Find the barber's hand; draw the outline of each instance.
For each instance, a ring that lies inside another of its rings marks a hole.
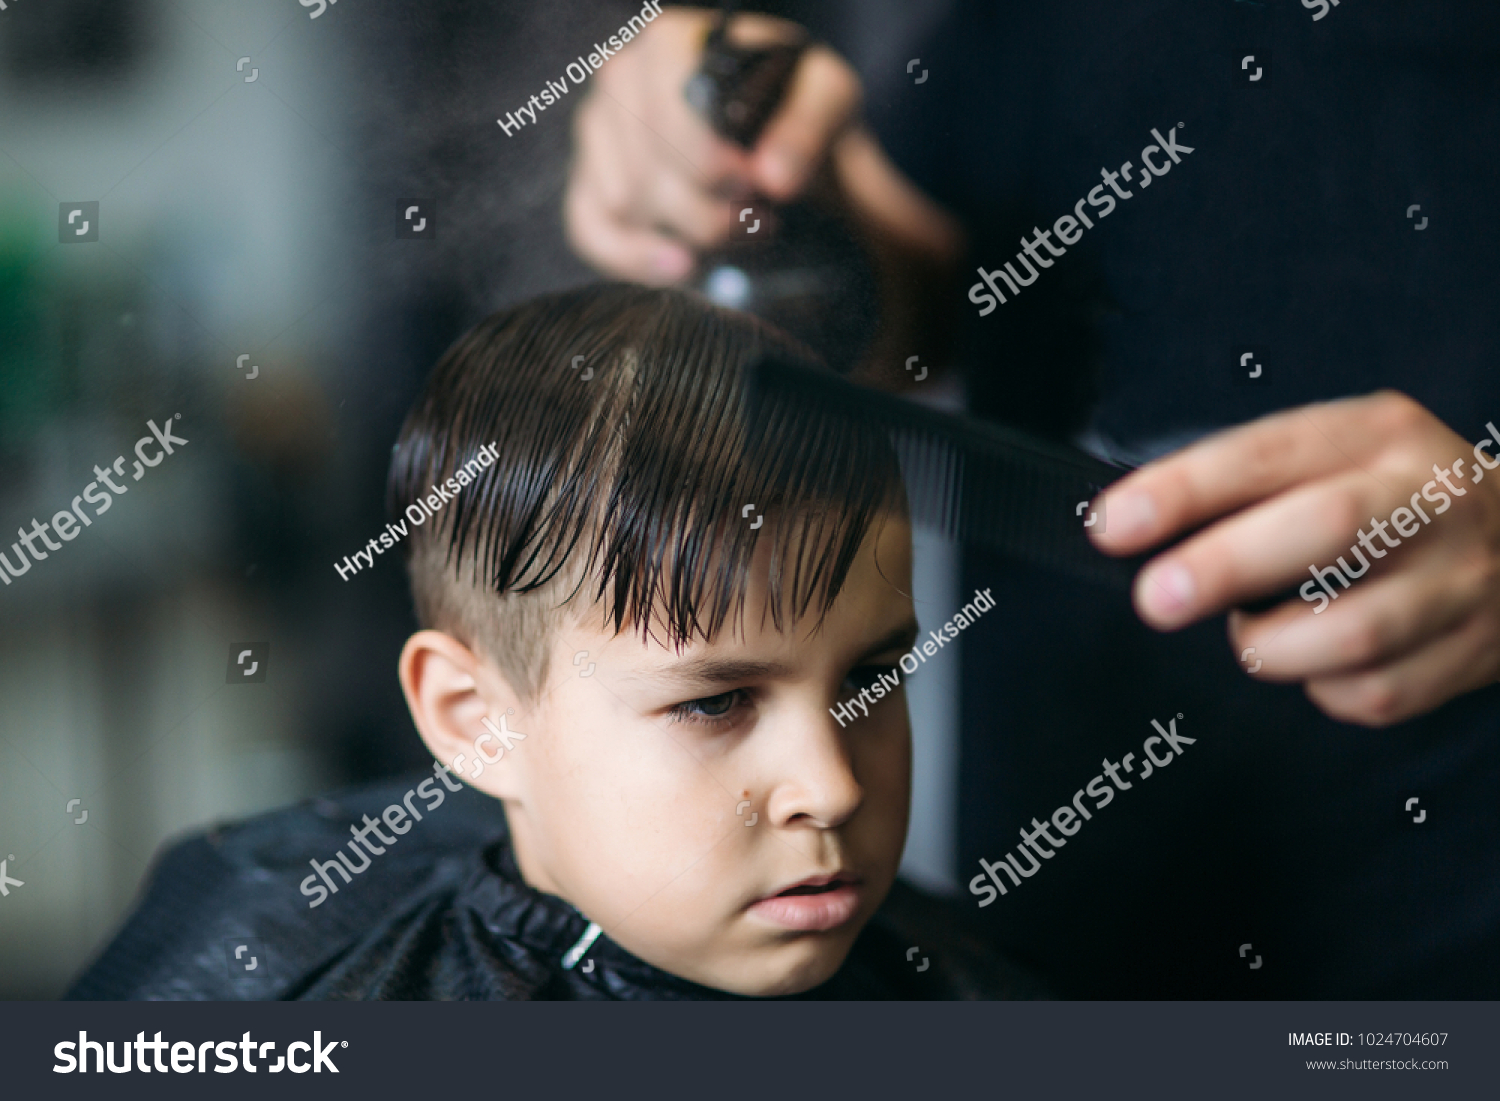
[[[568,241],[581,257],[608,275],[645,283],[670,284],[691,275],[699,254],[724,243],[738,227],[738,213],[752,195],[783,202],[799,197],[827,163],[881,270],[887,329],[903,333],[916,325],[907,315],[929,312],[925,303],[964,247],[959,224],[903,176],[858,118],[863,89],[853,69],[830,49],[814,45],[803,54],[781,106],[750,152],[722,138],[687,104],[683,89],[698,67],[714,11],[668,8],[593,77],[594,86],[574,118],[575,155],[563,204]],[[800,33],[792,23],[745,13],[730,21],[729,40],[746,46],[795,41]]]
[[[1295,585],[1306,595],[1260,615],[1231,611],[1228,632],[1236,655],[1254,646],[1244,665],[1260,679],[1303,683],[1310,700],[1335,719],[1378,727],[1408,719],[1500,677],[1500,471],[1479,466],[1500,448],[1489,440],[1472,447],[1409,397],[1387,392],[1290,410],[1226,431],[1144,467],[1110,488],[1105,497],[1106,530],[1093,538],[1107,553],[1135,554],[1201,526],[1201,532],[1147,564],[1136,579],[1134,599],[1141,618],[1157,629],[1172,630]],[[1372,567],[1347,587],[1327,574],[1335,599],[1328,601],[1308,570],[1345,563],[1359,571],[1356,546]]]
[[[757,194],[782,202],[799,195],[854,118],[861,99],[860,81],[847,63],[825,47],[812,46],[802,57],[783,104],[750,152],[719,137],[685,100],[683,89],[700,63],[705,39],[717,15],[705,10],[669,8],[596,74],[591,92],[575,117],[575,155],[564,206],[569,242],[582,257],[608,274],[641,282],[667,284],[690,274],[698,251],[723,243],[735,228],[739,200]],[[732,20],[729,38],[737,44],[756,45],[797,40],[796,27],[782,20],[747,14]]]

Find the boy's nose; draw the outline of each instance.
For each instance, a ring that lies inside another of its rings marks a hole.
[[[862,804],[864,792],[854,774],[848,752],[835,732],[818,728],[823,724],[815,720],[788,736],[789,748],[780,769],[781,777],[772,791],[767,807],[771,822],[778,826],[806,826],[825,829],[836,828],[848,820]]]

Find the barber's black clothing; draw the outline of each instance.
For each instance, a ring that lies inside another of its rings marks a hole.
[[[919,85],[869,72],[871,121],[896,162],[967,224],[974,248],[954,299],[1017,253],[1128,160],[1135,175],[1109,216],[1085,204],[1096,224],[1028,286],[984,318],[964,300],[972,408],[1138,461],[1273,410],[1391,387],[1411,395],[1470,443],[1432,459],[1446,468],[1500,423],[1500,203],[1500,5],[1463,0],[1346,2],[1319,20],[1296,0],[1134,0],[1130,3],[963,0],[909,52],[930,75]],[[959,592],[993,585],[997,612],[963,635],[961,879],[966,883],[1080,789],[1174,716],[1196,743],[1161,774],[1121,792],[1029,878],[979,913],[998,940],[1071,996],[1500,997],[1500,687],[1485,688],[1388,730],[1332,722],[1295,688],[1252,682],[1226,643],[1223,617],[1169,636],[1144,628],[1124,597],[970,552]],[[1173,130],[1190,152],[1142,189],[1142,150]],[[1258,381],[1239,362],[1246,350],[1264,369]],[[1443,539],[1441,517],[1413,538]]]
[[[423,778],[358,790],[211,831],[168,849],[154,871],[144,899],[119,935],[69,992],[69,998],[97,1000],[362,999],[442,1000],[725,999],[733,996],[664,973],[600,935],[572,970],[562,964],[590,925],[569,903],[526,886],[515,865],[498,802],[465,788],[438,805],[358,874],[313,908],[298,886],[310,873],[309,861],[330,861],[366,813],[375,819]],[[1026,975],[985,948],[943,904],[899,884],[831,981],[799,997],[818,999],[928,999],[1037,997],[1041,989]]]

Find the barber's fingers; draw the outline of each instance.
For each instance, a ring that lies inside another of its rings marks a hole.
[[[1393,724],[1423,713],[1460,694],[1494,682],[1500,674],[1500,623],[1492,613],[1480,611],[1440,638],[1393,663],[1358,672],[1312,679],[1304,687],[1313,703],[1334,719],[1377,727]]]
[[[1394,442],[1414,442],[1445,431],[1433,415],[1405,395],[1386,390],[1373,395],[1302,407],[1262,418],[1250,424],[1227,430],[1134,472],[1109,489],[1106,498],[1108,529],[1092,537],[1106,553],[1134,554],[1178,533],[1300,483],[1352,466],[1363,466]]]
[[[606,173],[592,172],[581,166],[565,197],[565,221],[570,242],[585,259],[611,273],[649,283],[670,283],[687,275],[694,265],[695,251],[713,248],[727,239],[735,225],[735,204],[709,194],[696,180],[662,165],[634,186],[622,185]]]
[[[813,46],[804,53],[794,73],[783,104],[769,122],[755,146],[752,163],[752,179],[757,188],[776,201],[786,201],[802,191],[857,112],[863,95],[858,77],[846,61],[824,46]]]
[[[677,172],[663,171],[654,176],[642,194],[642,204],[636,213],[639,220],[675,235],[698,249],[707,249],[724,243],[736,224],[736,209],[743,209],[744,203],[736,204],[712,195],[703,189],[699,181]]]
[[[564,205],[568,239],[584,259],[611,274],[653,283],[674,282],[690,272],[696,253],[728,241],[744,198],[756,191],[783,201],[801,192],[857,112],[861,94],[858,78],[846,63],[825,47],[810,47],[799,61],[784,101],[752,153],[720,138],[687,103],[681,89],[697,66],[713,13],[678,8],[665,13],[599,74],[575,121],[575,160]],[[749,14],[734,19],[729,37],[743,46],[795,40],[800,31],[785,21]]]
[[[780,201],[800,193],[854,115],[861,97],[858,79],[848,65],[825,47],[811,47],[800,59],[785,100],[752,153],[720,138],[686,101],[682,89],[700,61],[704,38],[715,16],[710,11],[668,10],[601,72],[575,120],[575,160],[564,205],[569,241],[586,260],[612,274],[654,283],[675,281],[690,272],[695,253],[721,245],[730,237],[742,198],[758,191]],[[734,19],[729,37],[741,46],[794,41],[800,31],[785,21],[749,14]]]
[[[635,226],[613,212],[588,183],[581,182],[569,188],[564,200],[565,228],[570,245],[586,261],[601,271],[618,278],[653,285],[666,285],[682,279],[692,270],[694,259],[692,251],[680,242],[657,229]]]
[[[1471,555],[1469,562],[1460,562],[1439,542],[1413,548],[1398,569],[1353,580],[1348,590],[1331,574],[1328,583],[1337,598],[1318,606],[1297,599],[1258,616],[1236,610],[1229,615],[1228,630],[1236,655],[1253,646],[1257,679],[1280,681],[1346,677],[1383,663],[1395,662],[1460,626],[1483,602],[1488,581],[1482,555]],[[1342,555],[1358,567],[1347,548]]]
[[[925,194],[898,169],[865,126],[854,124],[837,140],[833,154],[837,178],[851,208],[872,240],[885,241],[905,254],[924,258],[942,270],[954,264],[964,249],[964,233],[960,223]]]
[[[574,158],[562,209],[569,243],[587,261],[611,275],[652,283],[674,282],[688,274],[693,266],[692,243],[712,239],[727,194],[749,190],[749,153],[719,139],[685,101],[682,90],[698,61],[712,13],[668,9],[599,73],[574,118]]]
[[[1331,477],[1302,485],[1222,519],[1145,565],[1135,583],[1135,604],[1143,619],[1157,629],[1170,630],[1242,603],[1272,594],[1307,577],[1308,562],[1329,563],[1338,554],[1348,555],[1350,543],[1370,515],[1391,510],[1389,491],[1363,471],[1349,469]],[[1115,516],[1106,510],[1107,525],[1115,523]]]
[[[629,183],[639,185],[658,172],[666,171],[692,178],[705,191],[723,196],[751,191],[749,152],[717,135],[709,124],[688,104],[683,91],[696,63],[696,52],[684,58],[682,50],[696,50],[696,44],[671,40],[640,43],[642,51],[631,55],[629,46],[616,61],[630,63],[605,80],[603,74],[579,113],[588,115],[587,123],[574,132],[581,156],[597,148],[616,150],[611,159],[630,169]],[[662,28],[676,34],[681,28]]]

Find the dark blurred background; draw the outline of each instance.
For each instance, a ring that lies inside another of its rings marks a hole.
[[[386,460],[404,412],[440,351],[478,318],[520,298],[593,278],[563,243],[559,211],[575,100],[509,139],[494,123],[640,8],[638,4],[572,0],[497,3],[336,1],[322,13],[289,0],[12,0],[0,14],[0,534],[64,510],[104,466],[125,455],[124,496],[73,540],[0,591],[0,857],[19,886],[0,902],[0,998],[58,996],[129,908],[156,848],[176,834],[424,763],[395,676],[395,659],[413,621],[397,555],[344,582],[332,567],[382,529]],[[918,777],[907,873],[933,887],[952,886],[955,669],[913,685]],[[946,3],[862,2],[839,36],[860,69],[895,58]],[[958,570],[952,549],[919,532],[919,607],[950,608]],[[135,441],[176,415],[172,431],[190,442],[135,482],[130,477]],[[60,210],[97,201],[97,240],[63,243]],[[438,229],[431,238],[401,239],[396,228],[406,200],[420,201]],[[233,659],[250,646],[265,678],[239,682]],[[807,20],[795,4],[755,6]]]

